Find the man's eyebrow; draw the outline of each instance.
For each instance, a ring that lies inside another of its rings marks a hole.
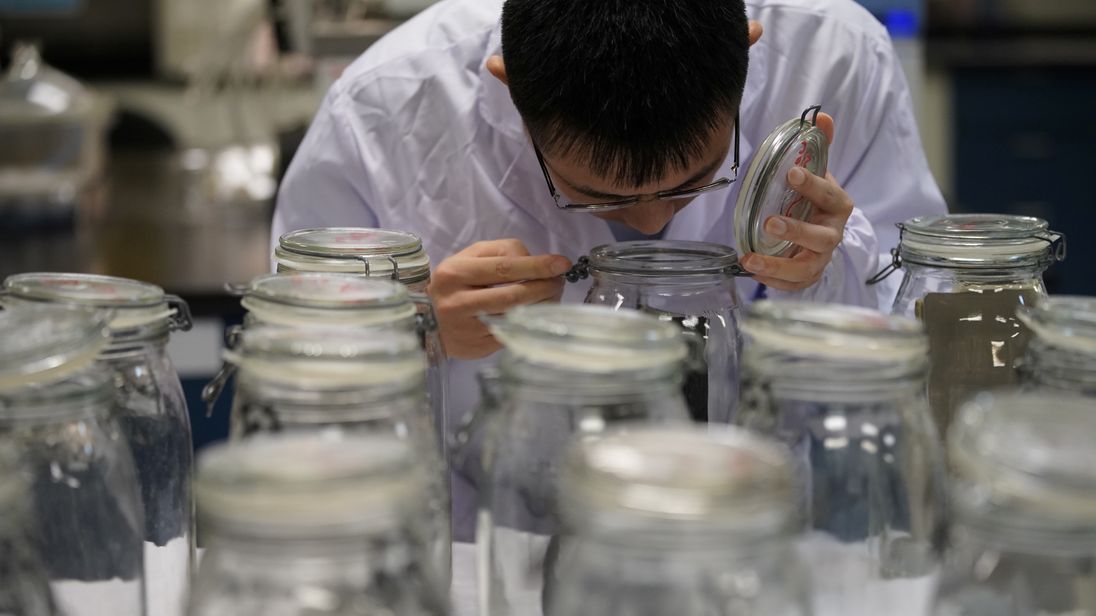
[[[722,163],[725,156],[721,155],[691,177],[674,188],[669,189],[660,192],[672,192],[686,189],[713,173]],[[636,197],[636,195],[622,195],[603,192],[587,186],[573,183],[563,177],[556,175],[578,192],[597,199],[603,199],[609,201],[622,200]]]

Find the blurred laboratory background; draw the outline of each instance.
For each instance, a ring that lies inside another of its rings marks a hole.
[[[190,333],[174,337],[170,351],[183,378],[198,446],[223,437],[224,421],[204,421],[199,391],[216,370],[225,327],[242,319],[239,300],[225,292],[224,284],[246,281],[270,269],[269,224],[278,183],[328,85],[366,47],[432,2],[428,0],[0,0],[0,111],[0,279],[14,273],[47,270],[107,274],[153,282],[189,301],[197,325]],[[861,0],[890,31],[909,80],[929,161],[952,211],[1023,214],[1041,217],[1070,235],[1070,259],[1047,273],[1050,292],[1096,295],[1096,279],[1087,268],[1096,258],[1096,245],[1087,244],[1083,228],[1096,228],[1087,157],[1096,142],[1096,123],[1087,118],[1096,99],[1096,3],[1091,0]]]

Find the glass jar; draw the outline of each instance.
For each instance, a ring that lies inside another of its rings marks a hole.
[[[976,391],[1015,384],[1018,379],[1014,364],[1026,347],[1029,332],[1016,317],[1018,307],[1032,304],[1046,295],[1042,272],[1065,256],[1064,235],[1048,230],[1047,222],[1036,218],[995,214],[956,214],[943,216],[914,218],[900,225],[901,237],[892,267],[906,270],[892,312],[921,319],[929,337],[930,368],[929,385],[930,402],[938,428],[945,434],[957,407]]]
[[[688,414],[681,392],[682,363],[687,351],[676,327],[644,314],[598,306],[565,305],[534,305],[512,309],[503,317],[488,317],[490,330],[505,347],[498,361],[500,384],[488,386],[484,400],[497,400],[499,406],[475,410],[472,422],[482,421],[485,437],[477,535],[480,561],[481,600],[491,616],[534,616],[540,613],[546,554],[554,550],[559,527],[555,485],[565,447],[572,437],[595,438],[617,423],[631,421],[688,421]]]
[[[1032,334],[1022,361],[1018,365],[1022,382],[1026,389],[1069,391],[1090,396],[1096,396],[1096,298],[1086,297],[1054,296],[1042,300],[1033,306],[1022,306],[1017,314]]]
[[[209,541],[190,600],[189,616],[340,616],[356,614],[403,616],[444,616],[448,598],[430,574],[423,534],[428,469],[420,466],[418,453],[407,443],[391,437],[316,433],[268,436],[234,444],[214,446],[200,457],[196,488],[203,532]]]
[[[743,397],[739,420],[742,425],[778,438],[792,447],[800,471],[808,532],[802,546],[804,560],[812,571],[816,613],[853,616],[895,613],[923,614],[938,570],[938,544],[943,525],[943,454],[926,404],[927,344],[921,325],[907,317],[889,317],[872,310],[837,305],[766,301],[751,305],[741,325],[747,339],[743,360]]]
[[[392,279],[406,285],[412,292],[425,293],[430,279],[430,262],[420,238],[410,233],[380,229],[339,227],[298,230],[282,235],[273,253],[278,272],[337,272]]]
[[[0,441],[12,446],[29,488],[32,529],[59,610],[67,616],[143,616],[145,591],[143,556],[144,521],[133,459],[111,410],[115,397],[108,371],[95,360],[107,343],[106,316],[58,306],[10,307],[0,313]]]
[[[1064,616],[1096,616],[1096,452],[1091,443],[1096,430],[1096,419],[1091,398],[1049,392],[982,394],[962,409],[949,436],[949,458],[955,471],[951,494],[953,555],[936,596],[932,613],[937,616],[1059,615]]]
[[[430,509],[432,546],[438,578],[448,587],[451,565],[450,500],[447,467],[435,448],[437,438],[425,393],[425,360],[416,337],[408,332],[333,328],[283,328],[272,326],[259,326],[243,331],[236,349],[227,352],[227,359],[239,368],[230,424],[230,440],[240,440],[268,432],[341,432],[381,434],[408,440],[424,465],[433,470]]]
[[[327,273],[300,273],[260,276],[252,281],[242,293],[241,305],[248,311],[244,319],[245,327],[263,324],[293,327],[304,327],[316,325],[392,329],[414,333],[420,340],[428,361],[427,371],[428,395],[439,436],[446,434],[447,368],[432,303],[426,295],[409,293],[406,287],[391,281],[365,278],[349,274]],[[440,439],[439,447],[444,448],[445,439]]]
[[[13,447],[0,443],[0,614],[7,616],[54,616],[58,614],[49,587],[49,579],[36,550],[28,515],[28,495],[20,476]]]
[[[586,303],[641,310],[677,325],[680,332],[691,344],[684,386],[685,397],[693,419],[727,423],[733,415],[738,399],[738,369],[741,341],[737,323],[740,304],[735,285],[735,276],[743,274],[735,250],[722,245],[698,242],[660,240],[625,242],[597,247],[590,252],[587,265],[593,284],[586,298]]]
[[[565,531],[556,564],[558,578],[548,594],[549,616],[584,616],[590,614],[627,614],[631,616],[688,616],[731,615],[804,616],[811,613],[805,574],[795,556],[796,506],[792,464],[785,447],[731,427],[714,428],[685,427],[673,429],[647,427],[623,431],[595,441],[577,441],[567,459],[559,486]]]
[[[190,482],[194,460],[190,420],[180,379],[165,349],[171,333],[192,327],[187,303],[154,285],[122,278],[79,274],[33,273],[11,276],[4,283],[3,304],[33,306],[56,304],[113,310],[110,344],[99,354],[99,363],[111,374],[116,395],[114,415],[131,450],[140,484],[145,521],[145,560],[149,613],[167,616],[177,616],[183,612],[183,601],[191,578],[195,549],[193,505]]]

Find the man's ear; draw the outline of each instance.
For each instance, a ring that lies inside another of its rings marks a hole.
[[[758,42],[758,40],[763,36],[763,28],[760,22],[751,20],[749,23],[749,42],[751,46]]]
[[[502,83],[508,86],[508,82],[505,65],[502,57],[498,55],[491,55],[486,62],[486,67],[491,74]]]

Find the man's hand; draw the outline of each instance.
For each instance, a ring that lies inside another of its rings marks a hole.
[[[437,313],[442,341],[448,356],[461,359],[479,359],[499,350],[500,345],[477,317],[482,314],[500,314],[515,306],[559,301],[563,293],[564,281],[561,276],[572,266],[568,258],[558,255],[531,256],[523,243],[515,239],[478,242],[442,262],[435,269],[428,289]]]
[[[824,179],[814,175],[799,167],[795,167],[788,172],[787,182],[790,186],[813,204],[812,214],[806,222],[782,216],[772,216],[765,222],[764,231],[777,238],[792,242],[800,248],[790,258],[772,257],[752,253],[743,257],[742,264],[759,282],[777,290],[796,291],[806,289],[819,281],[834,252],[842,242],[846,224],[853,211],[853,200],[828,172]],[[831,116],[823,113],[818,116],[818,125],[832,144],[834,135],[834,122]]]

